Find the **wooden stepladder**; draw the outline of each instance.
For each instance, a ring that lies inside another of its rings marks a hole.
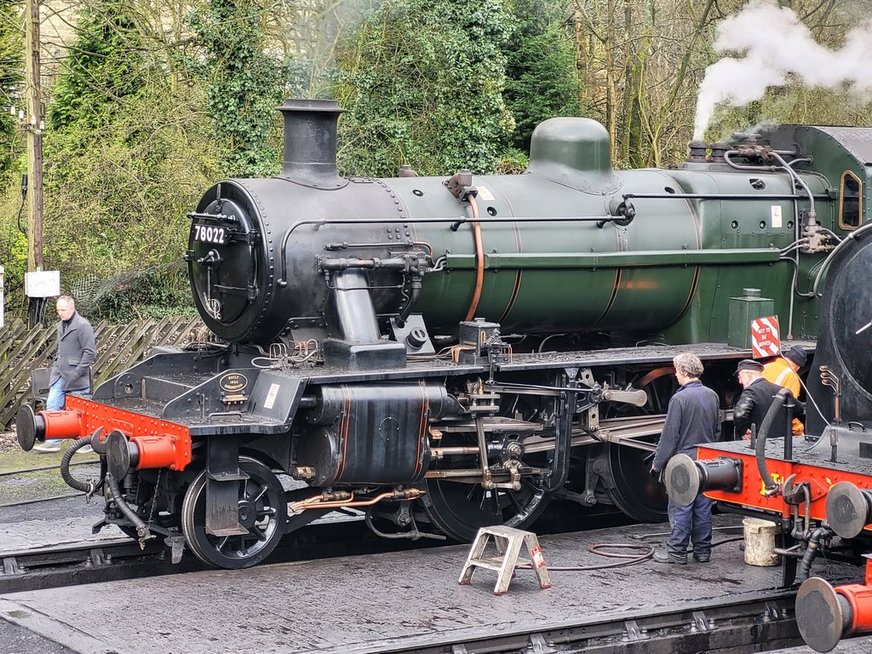
[[[493,594],[501,595],[507,592],[514,571],[517,566],[522,547],[526,548],[541,589],[551,588],[550,579],[536,534],[505,526],[481,527],[474,541],[458,583],[464,585],[470,584],[475,568],[484,568],[498,572],[497,582]],[[494,557],[484,558],[486,548],[492,536],[498,554]]]

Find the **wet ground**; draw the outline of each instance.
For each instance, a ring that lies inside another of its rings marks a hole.
[[[872,651],[872,637],[867,636],[844,640],[833,650],[834,654],[870,654]],[[771,654],[815,654],[815,650],[808,647],[798,647],[794,648],[771,650]]]
[[[122,536],[120,530],[113,526],[107,527],[98,535],[91,535],[91,526],[102,518],[102,498],[97,498],[89,503],[82,494],[77,493],[62,480],[57,467],[61,458],[61,453],[42,455],[20,451],[12,433],[0,434],[0,554],[54,544],[80,542],[84,540],[97,541]],[[84,479],[99,473],[96,465],[74,467],[74,474]],[[51,466],[49,470],[30,471],[32,468]],[[95,460],[97,455],[90,455],[82,460]]]
[[[58,495],[69,494],[75,492],[61,478],[57,468],[60,463],[63,452],[47,454],[41,454],[35,451],[27,452],[22,451],[17,443],[14,432],[0,432],[0,518],[9,504]],[[97,455],[77,455],[74,459],[84,461],[97,461]],[[20,474],[7,474],[27,469],[28,472]],[[54,469],[45,470],[32,470],[49,466]]]
[[[507,595],[493,596],[495,572],[477,570],[470,587],[457,584],[469,547],[460,545],[424,550],[259,566],[245,571],[213,571],[12,594],[0,597],[0,617],[78,652],[117,652],[121,654],[210,654],[231,649],[239,654],[307,652],[338,653],[381,651],[393,645],[424,646],[446,636],[468,638],[485,631],[509,632],[547,625],[557,627],[585,619],[627,616],[679,606],[693,607],[722,597],[740,601],[760,591],[776,588],[780,579],[780,569],[746,566],[735,541],[717,548],[712,563],[671,566],[648,561],[632,567],[584,572],[552,572],[552,589],[540,590],[531,571],[518,571]],[[597,564],[609,561],[588,552],[591,545],[606,542],[635,543],[662,530],[660,526],[638,525],[541,537],[543,553],[548,566]],[[718,527],[735,526],[740,520],[734,516],[716,516]],[[20,649],[21,654],[35,654],[40,649]],[[719,532],[716,540],[736,532]],[[827,573],[845,577],[834,568]]]

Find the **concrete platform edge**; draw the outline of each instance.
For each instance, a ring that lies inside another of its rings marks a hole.
[[[0,618],[6,621],[19,626],[81,654],[133,654],[120,651],[93,637],[65,623],[56,620],[27,606],[5,599],[0,599]]]

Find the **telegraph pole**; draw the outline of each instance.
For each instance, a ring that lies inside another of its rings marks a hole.
[[[27,208],[28,256],[28,271],[43,270],[43,179],[42,134],[44,127],[42,112],[40,72],[40,0],[26,0],[26,79],[25,84],[26,106],[25,128],[27,136],[28,171]]]

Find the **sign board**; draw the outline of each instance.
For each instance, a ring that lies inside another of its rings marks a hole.
[[[777,316],[770,316],[753,320],[751,324],[751,335],[752,355],[755,359],[774,356],[779,354],[780,350],[780,340],[779,325]]]
[[[27,297],[38,298],[56,297],[60,295],[60,275],[59,271],[36,271],[25,273],[25,293]]]

